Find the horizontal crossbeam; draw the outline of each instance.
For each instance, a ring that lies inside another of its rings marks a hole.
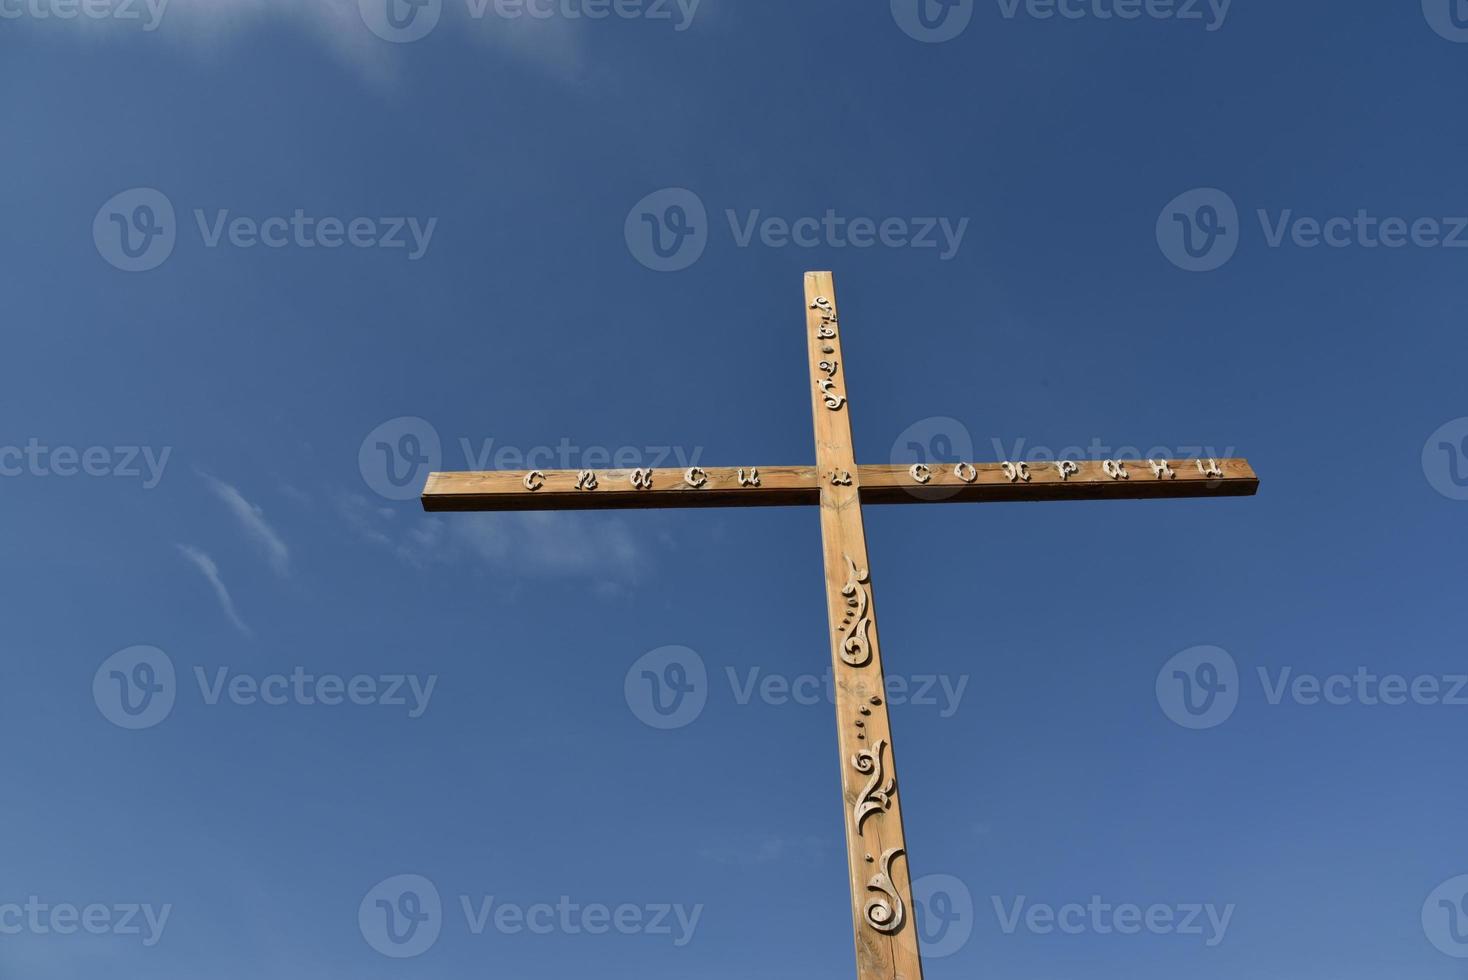
[[[932,464],[928,466],[861,465],[855,473],[818,471],[817,467],[700,468],[680,469],[445,472],[430,474],[422,495],[423,508],[431,512],[626,509],[817,505],[823,484],[857,486],[862,504],[897,504],[1250,496],[1257,492],[1260,481],[1246,459],[1219,460],[1103,461]]]

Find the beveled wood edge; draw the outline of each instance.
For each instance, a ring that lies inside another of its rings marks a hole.
[[[1113,476],[1103,461],[1076,461],[1064,476],[1057,462],[948,464],[933,464],[915,474],[912,467],[882,464],[859,465],[854,476],[863,504],[890,504],[1194,498],[1256,495],[1261,481],[1246,459],[1202,460],[1167,460],[1168,469],[1159,477],[1147,461],[1119,461],[1121,476]],[[543,471],[540,489],[531,492],[524,483],[528,470],[430,473],[420,500],[426,512],[460,512],[792,506],[817,505],[821,485],[833,475],[819,473],[815,467],[757,467],[760,485],[739,485],[740,467],[693,468],[701,486],[688,484],[688,469],[650,469],[652,488],[638,490],[630,483],[635,470],[611,469],[596,471],[597,489],[575,489],[582,471]],[[1222,477],[1200,471],[1198,464],[1216,465]],[[746,482],[756,468],[744,468]]]

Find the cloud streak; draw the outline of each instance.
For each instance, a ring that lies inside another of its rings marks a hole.
[[[551,579],[590,579],[600,591],[611,593],[635,583],[645,558],[642,545],[624,520],[611,515],[537,512],[455,515],[452,520],[415,514],[409,526],[399,525],[400,510],[381,506],[358,494],[346,494],[338,500],[339,513],[358,535],[418,566],[474,560],[498,572]]]
[[[231,595],[223,582],[216,564],[209,555],[194,547],[178,543],[176,547],[183,557],[202,574],[212,587],[224,613],[231,623],[245,635],[249,637],[253,633],[238,614]]]
[[[162,37],[174,41],[205,59],[212,58],[222,45],[249,34],[282,25],[311,37],[339,61],[376,85],[388,85],[396,80],[399,63],[415,45],[393,44],[371,32],[359,0],[142,0],[128,7],[116,2],[109,7],[135,12],[136,16],[49,18],[46,23],[70,24],[78,36],[106,36],[117,39]],[[585,63],[582,27],[563,16],[536,18],[522,15],[511,19],[497,14],[494,0],[430,0],[429,6],[442,12],[433,34],[455,32],[564,79],[575,77]],[[364,0],[368,5],[388,0]]]
[[[263,511],[244,497],[237,488],[206,473],[199,473],[215,495],[237,519],[250,538],[262,551],[273,570],[282,577],[290,575],[290,551],[283,539],[265,519]]]

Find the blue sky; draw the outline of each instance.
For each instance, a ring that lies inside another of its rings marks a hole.
[[[816,514],[806,510],[426,516],[412,496],[420,472],[546,450],[577,469],[622,450],[644,464],[777,465],[812,461],[800,274],[836,271],[859,460],[1245,455],[1264,478],[1257,499],[868,509],[867,527],[888,672],[910,855],[930,978],[1463,978],[1468,944],[1468,862],[1461,845],[1464,645],[1459,620],[1468,490],[1463,281],[1467,141],[1454,100],[1468,69],[1468,10],[1425,4],[1032,2],[738,3],[584,5],[354,2],[0,0],[0,120],[10,178],[0,184],[6,351],[0,466],[6,548],[5,843],[0,849],[0,977],[133,977],[846,977],[853,966]],[[690,685],[671,728],[642,671]]]

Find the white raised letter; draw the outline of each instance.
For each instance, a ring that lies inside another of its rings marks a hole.
[[[1005,475],[1012,483],[1017,481],[1030,482],[1031,478],[1027,463],[1023,462],[1014,463],[1006,461],[1000,465]]]

